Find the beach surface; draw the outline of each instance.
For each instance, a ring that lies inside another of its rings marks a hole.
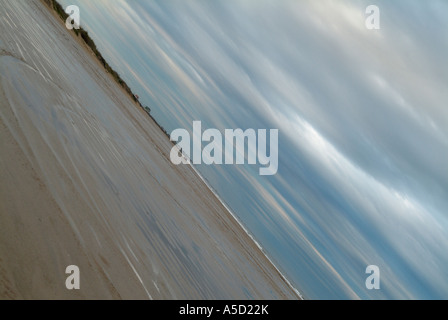
[[[298,299],[297,293],[190,166],[173,166],[168,157],[172,145],[164,133],[106,72],[86,46],[69,31],[54,13],[39,0],[1,0],[0,6],[0,299]],[[64,284],[68,275],[64,272],[70,264],[80,268],[80,290],[68,290]]]

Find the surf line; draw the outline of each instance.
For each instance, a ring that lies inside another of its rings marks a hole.
[[[248,129],[244,131],[241,129],[224,129],[224,135],[217,129],[208,129],[202,132],[202,125],[201,121],[193,121],[193,125],[192,138],[186,129],[175,129],[170,136],[170,140],[177,143],[171,150],[170,155],[171,162],[176,165],[185,164],[191,164],[190,160],[197,165],[203,163],[207,165],[215,164],[220,165],[224,164],[229,165],[237,164],[238,165],[246,164],[253,165],[260,164],[259,175],[263,176],[268,175],[275,175],[278,170],[278,129],[269,129],[269,141],[267,138],[267,129],[259,129],[257,133],[254,129]],[[266,151],[269,147],[269,155]],[[203,148],[203,143],[207,143]]]

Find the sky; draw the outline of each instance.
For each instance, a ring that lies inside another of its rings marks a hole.
[[[306,299],[448,299],[448,62],[448,2],[443,0],[351,1],[271,0],[112,1],[60,0],[64,6],[74,4],[80,7],[81,25],[88,30],[105,58],[139,96],[142,104],[150,107],[156,120],[170,132],[178,127],[192,131],[192,121],[200,120],[205,128],[279,129],[278,174],[271,176],[260,176],[255,165],[200,165],[196,167],[262,246],[278,267]],[[366,7],[374,3],[380,10],[380,30],[369,30],[365,27]],[[368,290],[365,285],[367,265],[378,265],[380,272],[380,290]]]

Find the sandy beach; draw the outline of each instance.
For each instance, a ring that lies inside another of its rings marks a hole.
[[[190,166],[173,166],[169,159],[171,144],[166,136],[138,105],[119,87],[88,50],[40,0],[21,1],[3,0],[0,4],[0,216],[0,299],[297,299],[298,295]],[[67,290],[65,268],[69,265],[78,265],[81,275],[81,290]]]

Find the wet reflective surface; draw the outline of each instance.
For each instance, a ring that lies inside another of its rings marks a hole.
[[[2,182],[0,192],[0,293],[2,298],[192,298],[298,298],[293,290],[245,232],[191,168],[186,166],[174,167],[169,160],[170,143],[159,129],[126,95],[103,70],[92,55],[88,54],[39,1],[2,1],[0,5],[0,111],[1,146],[0,175]],[[81,291],[68,291],[65,287],[65,267],[71,264],[79,266],[81,273]]]

